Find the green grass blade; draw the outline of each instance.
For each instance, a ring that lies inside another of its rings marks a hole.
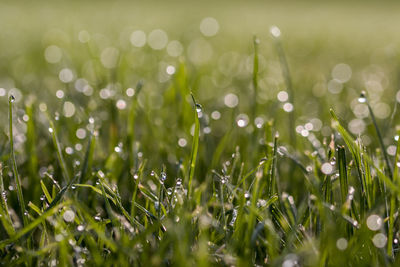
[[[337,149],[337,158],[339,170],[339,175],[340,187],[341,197],[342,203],[345,203],[349,189],[348,186],[347,167],[345,151],[345,148],[342,146],[338,146]]]
[[[53,215],[58,212],[58,209],[63,206],[65,206],[69,204],[68,202],[64,202],[64,203],[57,205],[46,211],[40,216],[27,225],[22,229],[15,233],[16,234],[12,236],[12,238],[6,240],[0,241],[0,249],[4,248],[5,246],[14,242],[18,240],[33,230],[40,224],[44,222],[47,218]]]
[[[53,201],[53,199],[48,191],[46,186],[43,181],[44,180],[40,180],[41,187],[44,194],[49,204],[50,203]]]
[[[379,143],[382,151],[387,168],[387,173],[388,171],[389,178],[393,179],[393,174],[392,167],[389,160],[387,152],[384,145],[382,136],[378,126],[377,123],[374,113],[364,92],[362,92],[360,98],[364,98],[368,108],[375,130],[377,134]]]
[[[3,175],[3,167],[1,161],[0,164],[0,207],[1,209],[0,214],[1,214],[0,218],[6,231],[9,236],[14,235],[15,231],[13,227],[9,211],[7,203],[7,199],[6,192],[4,188]]]
[[[256,116],[257,108],[258,86],[258,82],[259,62],[259,57],[258,53],[259,39],[255,36],[254,35],[253,40],[254,50],[253,74],[252,78],[254,94],[252,106],[253,106],[252,110],[253,114],[253,118]]]
[[[196,161],[198,152],[199,140],[200,130],[200,126],[199,117],[198,113],[201,112],[201,108],[200,104],[197,103],[193,95],[194,94],[191,94],[192,98],[195,108],[194,121],[195,119],[195,126],[193,140],[191,153],[189,169],[188,186],[188,196],[190,199],[192,192],[192,183],[194,175],[196,165]]]
[[[28,217],[26,213],[25,203],[22,190],[21,183],[17,167],[17,165],[15,157],[14,147],[13,126],[13,108],[12,110],[13,103],[15,99],[12,95],[9,98],[9,132],[10,150],[11,154],[10,156],[12,165],[12,169],[15,180],[20,211],[23,219],[24,226],[28,225]]]
[[[332,109],[330,111],[331,115],[335,122],[334,126],[339,132],[342,136],[347,146],[351,152],[357,166],[357,170],[361,181],[363,180],[362,176],[361,157],[362,152],[361,152],[360,148],[356,143],[352,136],[345,129],[340,123],[339,120]],[[399,194],[400,190],[393,182],[393,181],[382,172],[379,167],[377,167],[372,159],[368,155],[364,154],[364,156],[368,163],[373,167],[376,172],[378,178],[382,181],[386,183],[390,190]]]
[[[70,182],[71,181],[70,177],[65,161],[63,157],[61,145],[56,134],[56,129],[53,122],[50,119],[49,121],[50,125],[50,129],[49,130],[51,134],[54,146],[56,150],[57,154],[58,162],[60,165],[62,172],[64,178],[66,182]]]
[[[395,195],[391,194],[390,197],[390,205],[389,222],[387,248],[387,255],[391,257],[395,256],[394,255],[393,245],[394,235],[394,231],[395,213],[397,206],[398,200],[397,200]],[[400,133],[398,131],[397,138],[397,144],[396,149],[394,169],[393,176],[393,180],[396,185],[399,185],[398,178],[399,167],[398,164],[400,156],[400,140],[399,135]]]

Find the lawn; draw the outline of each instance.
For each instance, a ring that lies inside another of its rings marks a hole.
[[[152,1],[148,2],[108,1],[40,1],[4,1],[0,3],[0,104],[0,265],[11,266],[368,266],[397,266],[400,235],[399,206],[400,196],[399,159],[400,45],[398,32],[400,3],[389,1],[383,5],[376,1],[218,1]]]

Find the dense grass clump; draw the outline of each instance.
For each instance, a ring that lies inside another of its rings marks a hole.
[[[0,142],[0,263],[5,266],[160,266],[214,266],[395,266],[399,264],[399,209],[400,193],[399,164],[400,142],[396,127],[398,118],[393,81],[397,68],[391,65],[350,68],[349,64],[337,64],[329,75],[302,76],[300,70],[292,68],[279,28],[272,26],[270,35],[250,40],[246,51],[219,53],[217,41],[201,38],[194,41],[186,36],[164,50],[143,45],[131,36],[133,47],[124,40],[111,44],[104,35],[78,31],[78,40],[70,41],[67,33],[54,31],[48,34],[42,44],[34,44],[24,52],[32,59],[8,58],[17,61],[10,70],[0,68],[0,82],[5,85],[0,90],[2,128]],[[203,62],[203,55],[211,52],[215,53]]]

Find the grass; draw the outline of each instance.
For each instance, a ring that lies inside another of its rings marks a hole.
[[[175,57],[170,48],[154,49],[149,45],[149,31],[145,30],[148,44],[137,48],[130,43],[130,33],[141,28],[118,29],[119,23],[129,21],[125,10],[112,6],[122,14],[101,33],[97,27],[82,33],[85,22],[68,31],[60,20],[57,28],[41,32],[36,24],[26,33],[33,36],[25,47],[8,45],[0,63],[0,109],[7,116],[1,116],[0,153],[0,265],[11,266],[169,266],[399,266],[399,205],[400,195],[399,166],[400,144],[396,103],[399,43],[394,35],[381,44],[375,39],[365,47],[345,36],[360,30],[367,35],[375,28],[360,27],[343,12],[343,25],[348,24],[348,32],[333,32],[332,36],[338,36],[337,47],[332,48],[319,30],[303,41],[287,21],[273,16],[285,26],[280,29],[256,26],[264,5],[260,5],[260,10],[254,9],[254,27],[250,30],[236,21],[237,32],[249,34],[240,41],[226,23],[237,10],[230,5],[219,20],[222,31],[213,37],[191,31],[189,25],[166,24],[169,41],[178,40],[184,51]],[[27,11],[12,9],[16,5],[6,2],[0,20],[15,21],[7,16]],[[368,14],[379,19],[386,10],[367,2]],[[9,30],[4,30],[12,43],[22,39],[20,25],[13,36]],[[53,21],[58,11],[49,5],[51,11],[39,19]],[[388,15],[387,19],[392,22],[385,31],[375,33],[383,38],[397,19]],[[301,16],[285,9],[303,26]],[[295,4],[299,10],[309,10],[309,4]],[[178,13],[186,5],[172,2]],[[106,3],[99,3],[99,13],[105,12]],[[208,9],[199,6],[199,12],[206,14]],[[321,29],[329,26],[321,18]],[[328,17],[334,14],[322,9]],[[250,3],[245,10],[257,5]],[[224,4],[215,8],[223,11]]]

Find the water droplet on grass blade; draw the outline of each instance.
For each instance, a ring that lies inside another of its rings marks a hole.
[[[361,103],[365,103],[367,101],[366,96],[366,92],[364,91],[362,91],[358,99],[358,102]]]
[[[167,190],[167,194],[170,195],[172,195],[172,188],[168,188]]]
[[[197,114],[198,112],[198,114],[199,119],[202,115],[202,106],[200,104],[196,103],[195,107],[196,109]]]
[[[239,114],[236,119],[236,121],[237,125],[241,128],[246,127],[248,125],[249,119],[247,115],[245,114]]]
[[[165,172],[161,172],[160,177],[160,183],[163,184],[167,177],[166,173]]]

